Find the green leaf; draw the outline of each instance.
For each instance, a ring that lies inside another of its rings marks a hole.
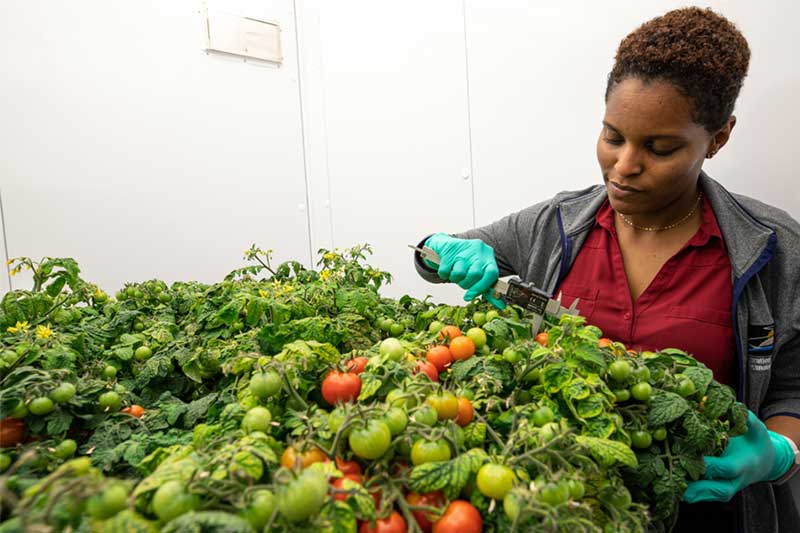
[[[705,473],[705,464],[701,455],[691,456],[687,454],[684,454],[679,457],[679,463],[686,472],[688,476],[691,480],[697,480]]]
[[[72,422],[73,417],[70,413],[63,410],[58,410],[47,417],[47,434],[53,436],[61,436],[68,430]]]
[[[553,363],[544,367],[541,374],[541,380],[546,391],[552,394],[557,392],[566,386],[571,380],[573,373],[572,369],[563,363]]]
[[[108,532],[145,533],[157,533],[159,529],[156,522],[148,520],[134,511],[129,509],[125,509],[104,522],[103,531]]]
[[[586,398],[591,394],[591,390],[583,378],[578,377],[578,378],[572,380],[563,391],[562,393],[565,398],[571,400],[581,400]]]
[[[728,433],[731,437],[745,434],[747,430],[748,409],[745,405],[739,402],[735,402],[731,407],[728,414],[729,423],[731,428]]]
[[[576,442],[586,447],[590,451],[597,461],[608,468],[617,462],[635,469],[638,463],[635,453],[630,447],[621,442],[581,435],[576,437]]]
[[[486,424],[481,422],[473,422],[464,427],[464,442],[466,447],[471,448],[483,446],[485,441],[487,429]]]
[[[713,372],[706,367],[702,366],[688,367],[683,371],[682,375],[692,381],[695,387],[696,391],[705,396],[708,387],[713,380]]]
[[[579,401],[577,404],[576,409],[579,416],[585,419],[596,417],[605,411],[606,401],[604,397],[598,394],[593,394],[587,398]]]
[[[721,384],[717,382],[712,382],[709,386],[706,393],[707,398],[705,402],[704,413],[706,417],[713,420],[719,418],[728,411],[735,401],[735,395],[732,389],[726,385]]]
[[[710,426],[708,421],[693,411],[688,411],[683,420],[683,426],[687,433],[684,441],[689,444],[701,452],[710,451],[714,444],[715,437],[714,432]]]
[[[357,529],[357,524],[355,512],[347,503],[336,500],[329,500],[320,511],[320,516],[326,525],[321,530],[322,533],[355,533]]]
[[[583,431],[583,435],[606,439],[613,435],[617,428],[613,418],[605,414],[600,415],[586,420]]]
[[[384,382],[380,378],[369,372],[365,372],[360,375],[362,382],[362,386],[361,391],[357,399],[359,402],[367,400],[374,396],[375,393],[380,389]]]
[[[660,390],[656,390],[652,397],[648,419],[650,427],[660,427],[682,416],[689,408],[688,402],[678,394],[667,391]]]
[[[183,425],[188,428],[192,428],[201,418],[205,417],[208,410],[216,401],[219,395],[218,393],[211,393],[197,400],[193,401],[187,405],[185,414],[184,416]]]
[[[451,499],[458,495],[466,484],[471,474],[475,472],[486,459],[485,452],[481,453],[471,450],[450,461],[432,462],[416,466],[411,472],[409,480],[409,487],[413,492],[424,493],[440,490],[444,491],[446,496]]]

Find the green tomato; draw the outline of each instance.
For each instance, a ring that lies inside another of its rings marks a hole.
[[[417,422],[424,425],[433,427],[437,423],[438,419],[437,411],[431,405],[425,404],[414,411],[412,418]]]
[[[55,402],[60,404],[68,402],[69,400],[73,398],[76,392],[76,388],[75,385],[69,382],[64,382],[50,392],[50,398]]]
[[[146,360],[152,356],[152,349],[144,345],[137,348],[134,353],[134,357],[138,360]]]
[[[117,368],[111,365],[106,365],[102,371],[103,377],[110,380],[115,378],[118,372]]]
[[[390,360],[399,362],[405,354],[405,349],[400,341],[393,337],[389,337],[381,342],[379,350],[381,356],[383,356]]]
[[[14,407],[10,413],[11,418],[23,419],[28,415],[29,411],[27,406],[24,402],[20,402]]]
[[[559,434],[560,428],[558,424],[554,422],[551,422],[546,424],[540,428],[540,434],[544,442],[549,442]]]
[[[486,313],[478,311],[474,313],[472,318],[474,323],[479,327],[484,325],[487,322],[486,317]]]
[[[466,337],[470,338],[473,342],[477,351],[487,344],[487,334],[482,328],[478,327],[474,327],[467,330]]]
[[[54,408],[54,402],[50,398],[46,397],[38,397],[29,402],[28,408],[31,413],[35,415],[45,415],[51,412]]]
[[[616,509],[623,510],[628,508],[631,504],[632,499],[629,491],[624,485],[615,486],[608,483],[601,487],[598,493],[598,499],[602,502]]]
[[[631,435],[631,440],[633,447],[643,449],[650,447],[652,443],[652,438],[651,434],[647,431],[643,430],[635,430]]]
[[[353,430],[348,437],[348,441],[351,449],[355,455],[363,459],[377,459],[384,455],[390,447],[391,441],[391,432],[388,426],[383,421],[375,420],[370,420],[365,427]]]
[[[391,435],[395,436],[402,432],[406,427],[408,423],[408,416],[405,410],[399,407],[390,407],[385,413],[383,417],[383,422],[389,427]]]
[[[522,355],[518,351],[511,347],[506,347],[503,351],[503,356],[505,360],[512,364],[516,364],[522,359]]]
[[[538,497],[542,502],[553,506],[557,506],[562,504],[569,500],[570,496],[570,491],[568,485],[560,483],[554,483],[546,483],[538,492]]]
[[[405,330],[405,326],[399,323],[395,323],[390,326],[389,331],[390,334],[395,337],[401,335]]]
[[[160,302],[165,304],[168,303],[172,300],[172,296],[169,293],[165,292],[161,292],[158,296],[159,303]]]
[[[516,477],[512,469],[506,466],[492,463],[487,463],[480,468],[477,475],[477,488],[486,497],[498,500],[504,499],[511,490]]]
[[[486,313],[486,323],[490,322],[499,317],[499,313],[495,310],[491,310]]]
[[[652,395],[652,388],[650,384],[646,382],[642,382],[634,385],[630,390],[633,398],[641,402],[645,402],[649,401]]]
[[[608,367],[608,373],[616,382],[622,383],[629,379],[633,372],[631,364],[624,360],[616,360]]]
[[[334,433],[338,432],[344,423],[346,419],[346,415],[345,411],[341,407],[337,407],[329,413],[328,417],[328,421],[329,429]]]
[[[446,440],[442,439],[431,441],[424,439],[420,439],[415,442],[411,449],[411,462],[415,466],[425,463],[447,461],[451,459],[451,452],[450,447]]]
[[[120,394],[115,391],[109,391],[104,393],[99,396],[99,403],[101,408],[105,411],[109,411],[114,412],[119,411],[122,401]]]
[[[677,391],[679,395],[683,397],[687,397],[693,395],[696,391],[694,383],[689,379],[681,379],[678,385]]]
[[[8,454],[4,453],[0,453],[0,472],[2,472],[9,468],[12,462],[11,458]]]
[[[378,328],[387,333],[390,331],[391,327],[394,323],[393,319],[386,317],[384,317],[378,320]]]
[[[554,414],[550,407],[546,406],[542,406],[534,412],[532,416],[534,424],[538,427],[542,427],[549,423],[553,422],[554,418]]]
[[[503,509],[506,515],[512,522],[516,520],[519,514],[520,510],[520,503],[518,498],[514,494],[510,493],[503,498]]]
[[[197,496],[189,492],[184,482],[176,479],[165,482],[157,489],[153,497],[152,502],[153,511],[160,520],[167,522],[181,515],[198,508],[200,503]]]
[[[248,506],[240,512],[241,517],[248,521],[255,531],[261,531],[266,525],[273,513],[276,507],[276,499],[274,495],[271,491],[265,489],[261,489],[253,492],[250,496]]]
[[[128,491],[125,486],[118,484],[113,484],[105,489],[100,493],[89,498],[87,502],[86,510],[89,515],[94,518],[104,520],[112,517],[127,507]]]
[[[328,483],[324,474],[320,471],[309,467],[302,472],[297,478],[285,485],[279,487],[277,494],[277,506],[279,511],[289,522],[296,523],[305,520],[318,512],[328,497]]]
[[[570,496],[571,500],[580,500],[584,497],[585,493],[585,487],[583,483],[579,480],[573,480],[568,480],[567,484],[569,488]]]
[[[75,454],[77,448],[77,444],[75,440],[69,439],[63,439],[55,448],[53,453],[57,458],[62,459],[67,459]]]
[[[248,433],[256,431],[260,431],[268,434],[271,426],[272,417],[270,411],[266,408],[259,405],[248,410],[242,421],[242,428]]]
[[[634,375],[637,382],[642,382],[650,380],[651,376],[651,372],[647,366],[638,366],[634,372]]]
[[[405,391],[401,389],[393,389],[386,395],[386,401],[387,405],[401,407],[407,409],[413,408],[419,403],[417,398],[409,394]]]
[[[624,402],[630,399],[630,391],[627,389],[617,389],[612,391],[615,397],[615,402],[618,403]]]
[[[665,427],[659,427],[654,430],[652,435],[654,440],[659,441],[664,441],[667,437],[667,431]]]
[[[141,322],[138,321],[134,323],[133,327],[134,331],[139,332],[143,331],[145,328],[144,324]]]
[[[428,327],[429,332],[434,334],[438,334],[445,325],[443,322],[437,320],[432,322],[431,323]]]
[[[275,395],[281,390],[282,384],[282,380],[280,374],[274,370],[269,370],[265,372],[258,372],[253,374],[250,379],[249,388],[252,394],[256,397],[262,400],[266,399]]]

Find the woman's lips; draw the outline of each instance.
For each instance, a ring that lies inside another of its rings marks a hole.
[[[636,189],[622,185],[610,180],[609,181],[610,186],[609,189],[611,193],[618,197],[624,197],[633,195],[642,192]]]

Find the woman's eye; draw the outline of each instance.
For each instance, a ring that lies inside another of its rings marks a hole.
[[[651,144],[648,148],[654,155],[661,156],[666,156],[670,155],[676,151],[680,147],[666,148],[661,147],[657,147]]]
[[[620,145],[624,143],[623,139],[618,137],[604,136],[604,141],[612,145]]]

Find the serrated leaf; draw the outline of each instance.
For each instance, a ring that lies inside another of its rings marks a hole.
[[[703,395],[705,395],[709,385],[713,380],[713,372],[706,367],[702,366],[688,367],[683,371],[682,375],[692,381],[695,387],[696,391]]]
[[[357,524],[355,512],[347,503],[337,500],[329,500],[323,507],[320,512],[320,516],[324,521],[326,525],[322,530],[326,533],[354,533],[357,528]]]
[[[650,427],[659,427],[675,420],[683,415],[689,408],[688,402],[678,394],[667,391],[657,390],[652,397],[648,419]]]
[[[376,517],[375,501],[372,496],[363,485],[350,479],[344,479],[341,489],[353,491],[352,494],[348,495],[345,501],[352,509],[358,518],[362,520],[370,520]]]
[[[688,455],[681,455],[679,458],[679,464],[686,472],[690,479],[697,480],[705,473],[705,464],[701,455],[693,457]]]
[[[579,416],[585,419],[587,419],[599,416],[605,410],[605,398],[598,394],[593,394],[585,399],[579,401],[576,406],[576,410]]]
[[[161,529],[162,533],[253,533],[253,528],[246,520],[236,515],[222,511],[191,511],[171,520]]]
[[[685,416],[683,420],[683,426],[686,430],[687,434],[684,441],[689,444],[701,452],[710,451],[714,444],[714,433],[709,424],[708,420],[702,417],[693,411],[689,411]]]
[[[74,417],[69,413],[65,411],[60,410],[55,412],[47,417],[47,434],[53,436],[59,436],[64,434],[69,428]]]
[[[591,394],[591,390],[583,378],[576,378],[571,381],[564,389],[562,393],[566,399],[575,400],[581,400],[586,398]]]
[[[707,389],[704,410],[705,416],[712,420],[720,417],[728,411],[731,406],[735,401],[735,396],[733,391],[730,387],[716,382],[712,382]]]
[[[637,466],[638,462],[635,454],[631,448],[623,443],[615,441],[582,435],[576,437],[576,442],[586,447],[598,461],[604,466],[608,467],[618,463],[634,468]]]
[[[409,480],[409,486],[412,491],[420,493],[426,493],[438,490],[442,490],[449,499],[454,498],[464,487],[473,471],[485,461],[478,452],[470,451],[450,461],[432,462],[416,466],[411,472]]]
[[[360,375],[362,383],[361,391],[357,399],[359,401],[364,401],[370,398],[380,389],[383,384],[383,381],[372,373],[365,372]]]
[[[545,366],[541,373],[541,380],[546,391],[550,393],[556,393],[566,386],[571,380],[573,373],[572,369],[565,364],[561,363],[555,363]]]
[[[728,413],[728,417],[731,429],[728,432],[731,437],[742,435],[747,432],[747,426],[748,410],[746,406],[739,402],[735,402],[731,407]]]

